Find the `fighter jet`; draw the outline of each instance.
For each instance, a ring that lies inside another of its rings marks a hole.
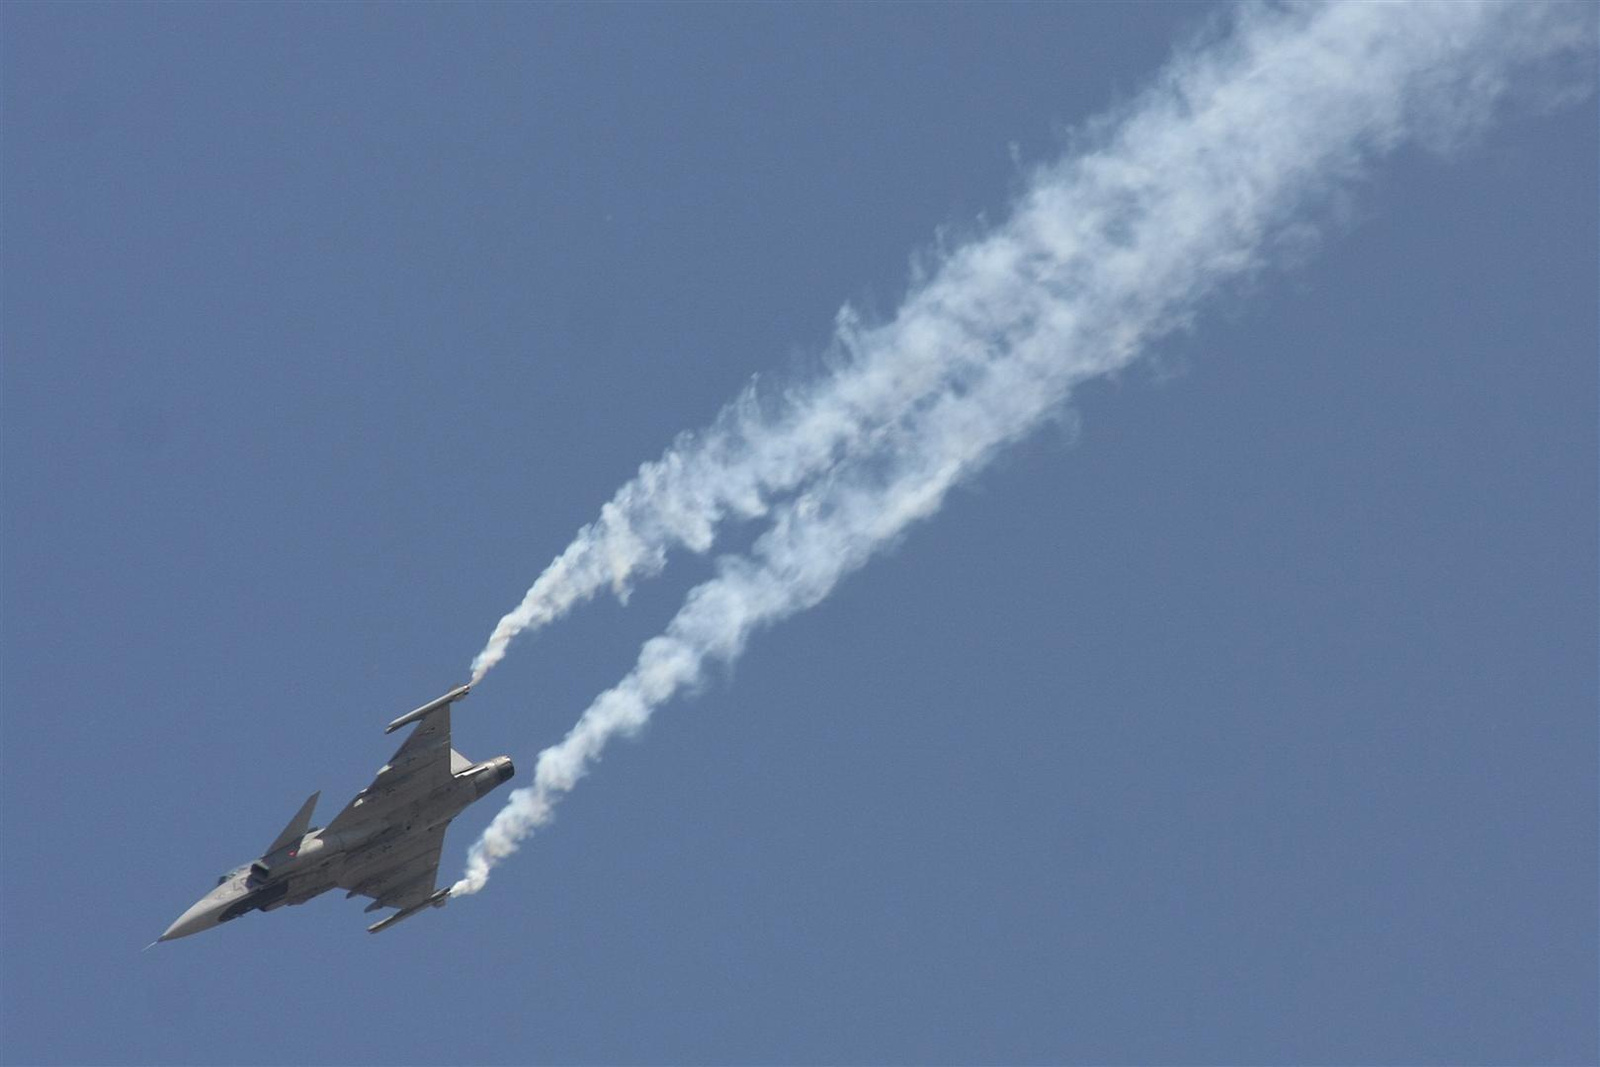
[[[420,723],[376,777],[323,829],[309,825],[320,792],[312,795],[261,857],[218,878],[217,887],[187,910],[157,940],[168,941],[206,930],[255,910],[270,911],[285,905],[298,905],[333,888],[372,898],[366,912],[392,906],[398,910],[368,927],[370,933],[379,932],[428,907],[442,907],[449,899],[450,888],[434,888],[445,830],[456,815],[514,775],[513,761],[506,755],[475,764],[450,746],[450,706],[469,693],[468,683],[389,723],[387,733],[414,722]]]

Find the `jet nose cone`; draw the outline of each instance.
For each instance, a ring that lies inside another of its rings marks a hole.
[[[219,912],[213,900],[209,897],[196,903],[182,915],[158,938],[158,942],[172,940],[203,931],[217,925]]]

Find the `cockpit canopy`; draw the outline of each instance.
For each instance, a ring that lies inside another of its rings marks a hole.
[[[220,886],[248,871],[250,864],[243,864],[218,877],[216,885]]]

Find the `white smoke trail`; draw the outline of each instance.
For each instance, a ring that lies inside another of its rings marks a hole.
[[[1201,298],[1267,262],[1275,243],[1304,230],[1306,212],[1361,175],[1369,162],[1408,141],[1446,144],[1486,124],[1525,63],[1594,50],[1593,11],[1574,5],[1430,3],[1238,8],[1228,38],[1173,61],[1154,86],[1099,132],[1101,147],[1039,170],[1005,225],[953,252],[889,323],[869,331],[843,323],[847,364],[764,418],[748,398],[730,409],[705,437],[686,439],[629,484],[537,583],[474,664],[475,676],[494,665],[517,630],[548,621],[610,582],[622,591],[633,574],[658,568],[673,544],[704,550],[727,514],[772,517],[748,556],[720,560],[717,577],[694,589],[663,635],[646,643],[632,672],[593,702],[563,741],[540,754],[532,787],[518,789],[473,847],[457,895],[481,890],[492,867],[542,823],[615,735],[635,732],[662,702],[701,679],[707,659],[735,659],[752,630],[816,604],[845,576],[939,507],[950,489],[1061,409],[1074,384],[1125,367],[1154,339],[1187,322]]]
[[[762,404],[752,387],[705,430],[685,435],[659,460],[645,464],[531,586],[520,603],[500,620],[470,669],[475,682],[500,661],[516,635],[545,626],[608,586],[624,600],[636,576],[659,571],[673,546],[708,551],[724,519],[765,515],[774,501],[846,456],[871,449],[884,427],[927,398],[954,387],[1004,348],[1015,330],[1029,328],[1022,303],[1060,296],[1078,272],[1109,278],[1093,259],[1105,255],[1140,268],[1118,237],[1149,201],[1183,195],[1178,176],[1154,172],[1170,162],[1156,157],[1113,159],[1101,154],[1102,174],[1080,174],[1077,187],[1054,189],[1073,201],[1024,204],[1011,225],[954,253],[930,283],[911,295],[891,322],[868,331],[847,307],[839,315],[834,346],[838,369]],[[1212,153],[1261,152],[1282,163],[1284,145],[1252,144],[1251,109],[1281,109],[1281,102],[1262,99],[1268,84],[1297,100],[1292,70],[1222,70],[1227,50],[1239,48],[1267,22],[1303,22],[1302,16],[1279,13],[1244,15],[1240,34],[1212,56],[1179,61],[1126,123],[1182,123],[1196,92],[1235,93],[1240,100],[1214,100],[1212,125],[1192,121],[1173,146],[1178,160],[1203,151],[1197,141],[1220,133]],[[1254,266],[1257,241],[1219,250],[1208,274],[1191,275],[1138,327],[1145,336],[1160,328],[1162,311],[1182,316],[1200,289]],[[1441,130],[1456,130],[1483,117],[1471,104],[1484,98],[1483,84],[1462,95],[1455,106],[1418,72],[1417,87],[1435,92],[1430,105]],[[1432,15],[1390,12],[1392,23],[1413,22],[1412,33]],[[1360,64],[1360,58],[1323,52],[1315,59]],[[1400,135],[1380,113],[1373,133]],[[1241,225],[1252,225],[1253,204],[1240,202]],[[1277,60],[1261,52],[1261,62],[1294,63],[1291,51]],[[1546,11],[1546,23],[1575,19]],[[1036,195],[1052,184],[1047,174],[1035,186]],[[1053,229],[1049,243],[1027,239]],[[1030,207],[1048,218],[1023,219]],[[1049,290],[1029,294],[1018,282]],[[1458,69],[1443,79],[1471,79]],[[1080,214],[1062,218],[1063,205]],[[1248,201],[1251,189],[1234,190]]]

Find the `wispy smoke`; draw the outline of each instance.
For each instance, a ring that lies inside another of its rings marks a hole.
[[[1126,366],[1155,340],[1187,324],[1204,297],[1268,264],[1285,243],[1303,245],[1318,209],[1381,156],[1410,141],[1445,147],[1487,125],[1523,67],[1558,57],[1593,54],[1596,22],[1586,5],[1437,3],[1238,8],[1224,36],[1180,54],[1128,108],[1089,126],[1085,148],[1035,172],[1003,225],[943,255],[890,321],[868,328],[847,310],[840,314],[833,371],[766,404],[748,392],[700,434],[687,435],[622,489],[501,622],[472,666],[475,679],[494,666],[516,634],[548,623],[608,586],[624,597],[633,579],[659,570],[674,546],[705,552],[729,517],[769,521],[747,555],[720,559],[716,577],[694,589],[663,635],[647,641],[632,672],[593,702],[562,742],[540,753],[533,786],[516,790],[472,849],[456,895],[481,890],[491,868],[542,823],[615,735],[635,732],[661,703],[700,680],[708,660],[735,659],[753,630],[816,604],[845,576],[941,506],[950,489],[979,471],[1003,448],[1061,412],[1074,385]]]

